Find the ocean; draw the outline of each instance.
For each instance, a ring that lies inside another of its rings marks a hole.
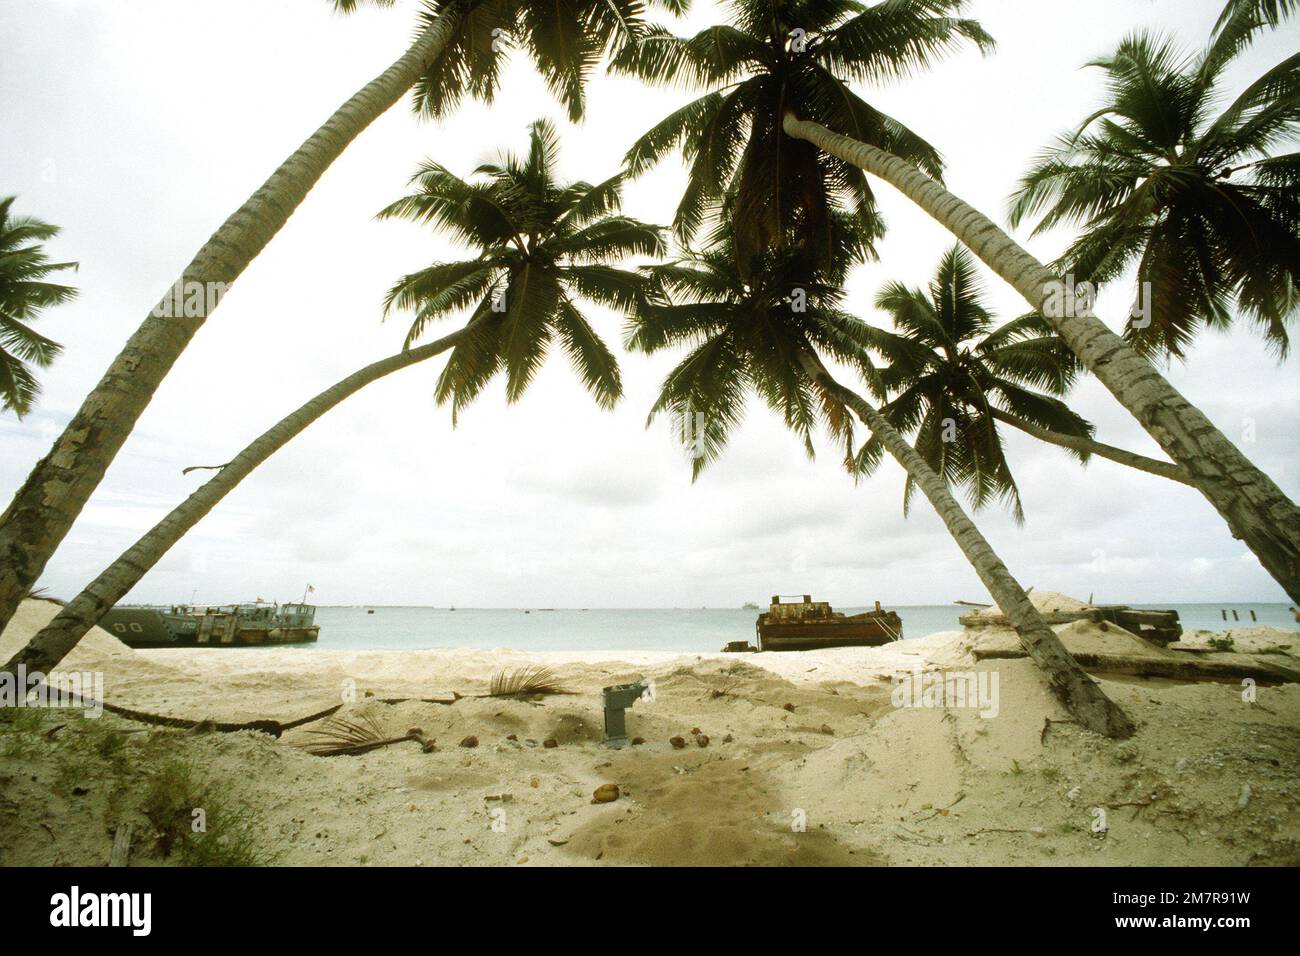
[[[315,618],[321,629],[318,643],[302,646],[305,653],[314,648],[351,650],[457,648],[491,649],[505,647],[523,650],[644,650],[695,653],[718,652],[728,641],[754,640],[755,609],[494,609],[490,608],[374,607],[319,607]],[[1178,610],[1184,629],[1219,629],[1257,625],[1296,629],[1295,623],[1285,604],[1177,604],[1173,605],[1133,605]],[[955,605],[893,607],[902,618],[906,640],[960,628],[958,616],[968,610]],[[868,609],[845,607],[836,609],[853,614]]]

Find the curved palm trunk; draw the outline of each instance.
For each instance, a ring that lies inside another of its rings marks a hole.
[[[111,607],[124,597],[188,530],[207,514],[253,470],[322,415],[365,386],[396,371],[431,358],[455,346],[466,335],[467,327],[433,342],[377,361],[355,372],[310,400],[256,439],[172,511],[109,566],[5,665],[3,671],[14,675],[19,665],[24,665],[28,674],[48,674]]]
[[[1128,738],[1134,731],[1134,725],[1120,708],[1109,699],[1067,651],[1033,605],[1028,596],[951,493],[946,484],[877,409],[855,392],[839,384],[815,355],[806,351],[798,357],[807,376],[841,398],[868,426],[926,496],[991,595],[1015,629],[1028,655],[1043,669],[1052,688],[1072,716],[1088,729],[1111,738]]]
[[[900,158],[786,113],[783,128],[788,135],[805,141],[890,183],[942,224],[1038,310],[1078,357],[1184,471],[1225,520],[1236,538],[1244,541],[1293,601],[1300,602],[1300,511],[1268,476],[1247,459],[1209,420],[1121,338],[1094,316],[1053,317],[1047,304],[1061,289],[1060,280],[987,218]]]
[[[450,3],[401,58],[347,101],[289,157],[247,201],[205,243],[170,291],[137,329],[45,457],[39,461],[0,519],[0,631],[40,574],[102,478],[159,385],[222,294],[278,232],[328,168],[354,139],[401,98],[443,51],[459,21],[459,6]],[[176,299],[194,301],[196,315],[172,317]]]
[[[1084,453],[1095,455],[1146,473],[1196,487],[1184,470],[1174,464],[1150,458],[1085,437],[1069,435],[1047,429],[990,405],[988,410],[994,418],[1045,442]]]

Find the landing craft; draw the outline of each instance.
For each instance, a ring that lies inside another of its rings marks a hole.
[[[302,603],[280,605],[259,603],[216,606],[174,605],[170,606],[121,605],[110,609],[99,622],[101,626],[130,647],[138,648],[213,646],[243,646],[316,642],[320,627],[314,624],[315,607]]]

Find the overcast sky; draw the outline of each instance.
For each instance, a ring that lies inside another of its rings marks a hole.
[[[696,483],[666,420],[644,428],[657,385],[677,356],[628,356],[621,348],[621,316],[590,306],[588,313],[622,358],[627,396],[615,412],[598,411],[557,353],[519,404],[507,406],[498,380],[452,430],[449,411],[432,402],[437,360],[370,386],[284,448],[198,525],[132,593],[132,601],[295,599],[311,581],[319,602],[480,606],[733,606],[774,593],[812,593],[836,603],[943,603],[986,593],[923,498],[902,518],[903,471],[891,461],[856,488],[827,440],[813,463],[770,411],[755,405],[723,458]],[[205,239],[337,105],[400,54],[411,36],[414,4],[342,18],[319,0],[0,0],[0,195],[18,194],[16,210],[63,226],[51,255],[80,261],[78,301],[47,313],[40,329],[67,345],[32,415],[0,417],[0,497],[7,501],[135,327]],[[600,75],[592,82],[586,123],[572,127],[521,56],[509,68],[495,106],[467,103],[442,124],[417,123],[404,102],[371,127],[333,167],[280,234],[245,273],[175,367],[42,579],[55,594],[70,597],[205,478],[181,467],[225,461],[283,414],[358,367],[401,348],[402,321],[379,322],[382,296],[395,277],[459,251],[411,224],[373,221],[426,156],[463,174],[502,148],[522,149],[529,120],[550,115],[562,128],[564,176],[596,181],[613,173],[633,139],[691,95]],[[996,55],[960,54],[918,79],[863,93],[942,149],[952,190],[1003,222],[1006,197],[1034,153],[1099,103],[1099,75],[1080,66],[1140,26],[1166,30],[1190,48],[1205,39],[1223,0],[976,0],[971,11],[1000,43]],[[1282,601],[1285,596],[1202,497],[1188,488],[1096,459],[1085,470],[1063,452],[1012,432],[1006,439],[1029,521],[1021,528],[994,506],[976,520],[1022,584],[1113,602]],[[1278,363],[1248,330],[1201,336],[1189,361],[1168,369],[1169,379],[1235,441],[1262,467],[1297,497],[1298,362]],[[867,321],[888,325],[870,302],[885,280],[924,284],[951,238],[889,187],[878,188],[889,231],[879,264],[856,270],[848,306]],[[1089,378],[1070,397],[1104,441],[1154,456],[1159,449],[1097,382]],[[628,214],[667,223],[684,178],[675,158],[628,189]],[[1294,50],[1280,33],[1265,37],[1229,74],[1234,90]],[[1013,317],[1025,306],[1009,286],[987,276],[998,315]],[[1132,294],[1126,286],[1103,296],[1097,312],[1115,328]],[[698,0],[681,33],[723,20],[723,5]],[[1041,258],[1053,258],[1072,237],[1062,233],[1025,243]]]

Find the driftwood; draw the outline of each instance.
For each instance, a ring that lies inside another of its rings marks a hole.
[[[1088,619],[1100,624],[1113,623],[1127,630],[1140,638],[1163,647],[1179,640],[1182,634],[1182,629],[1177,612],[1173,610],[1142,610],[1121,606],[1104,605],[1089,608]]]
[[[130,824],[125,823],[118,826],[115,832],[113,845],[110,856],[109,867],[127,867],[130,850],[132,833]]]
[[[1072,611],[1039,611],[1047,625],[1059,625],[1085,620],[1100,624],[1115,624],[1147,642],[1162,647],[1178,640],[1182,633],[1177,612],[1172,610],[1141,610],[1122,605],[1089,605]],[[990,615],[973,612],[959,616],[959,623],[968,628],[995,627],[1010,627],[1010,623],[1002,613]],[[956,602],[960,604],[969,604],[972,602]]]
[[[243,722],[227,722],[204,719],[198,720],[150,713],[94,700],[74,693],[69,695],[79,705],[92,709],[99,709],[135,722],[184,730],[202,730],[227,733],[250,730],[265,733],[278,739],[286,731],[330,717],[344,707],[342,703],[288,722],[271,719],[261,719]],[[489,694],[472,695],[479,698],[522,696],[536,694],[568,694],[573,693],[560,686],[555,676],[547,667],[535,667],[511,672],[503,671],[495,676]],[[412,698],[373,698],[376,702],[389,705],[414,701],[446,705],[451,705],[464,697],[455,691],[430,697]],[[372,741],[360,746],[368,749],[413,739],[429,744],[421,735],[412,736],[414,729],[406,735],[378,742]]]
[[[994,627],[1001,628],[1012,627],[1004,614],[984,615],[976,612],[959,616],[958,620],[964,627],[973,628],[985,628]],[[1071,612],[1055,611],[1040,611],[1039,613],[1044,622],[1049,625],[1066,624],[1088,619],[1088,615],[1080,611]]]
[[[101,702],[70,692],[68,696],[89,709],[102,709],[106,712],[137,722],[176,729],[213,731],[226,733],[250,730],[266,733],[278,739],[285,731],[332,716],[343,707],[342,703],[288,722],[283,722],[271,719],[262,719],[244,722],[224,722],[207,719],[197,720],[150,713]],[[374,698],[378,703],[393,704],[415,701],[448,705],[462,698],[454,692],[449,694],[426,698]],[[47,733],[52,734],[65,725],[60,725]]]
[[[1238,680],[1249,677],[1261,684],[1300,683],[1300,671],[1272,663],[1248,659],[1239,661],[1207,660],[1199,656],[1184,658],[1131,656],[1071,650],[1071,654],[1087,671],[1143,677],[1153,677],[1183,680]],[[976,648],[971,653],[978,660],[1016,659],[1028,656],[1018,648]]]

